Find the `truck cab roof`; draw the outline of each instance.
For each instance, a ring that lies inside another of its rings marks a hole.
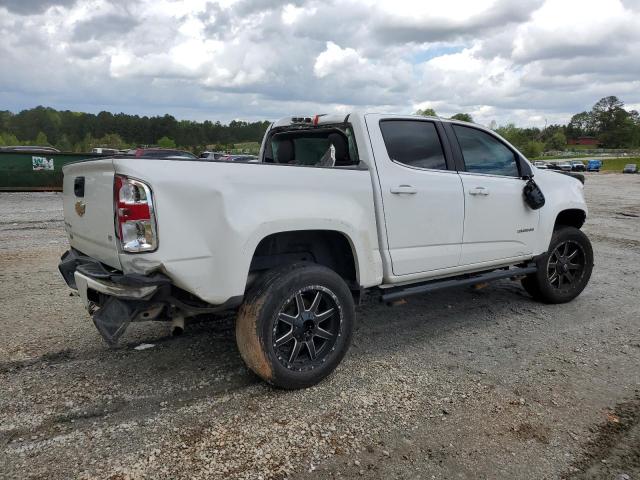
[[[273,128],[283,127],[304,126],[312,126],[333,125],[348,122],[350,117],[355,116],[363,117],[369,114],[381,114],[378,112],[368,112],[354,111],[341,114],[334,113],[332,114],[319,114],[309,115],[289,116],[280,118],[272,124]],[[443,118],[435,116],[427,116],[412,114],[385,114],[383,116],[391,118],[411,118],[435,120],[442,122],[471,125],[482,128],[486,128],[479,124],[453,119]]]

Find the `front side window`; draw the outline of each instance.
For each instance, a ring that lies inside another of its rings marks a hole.
[[[516,159],[514,152],[496,138],[483,131],[473,128],[457,125],[452,125],[461,148],[467,172],[485,174],[518,177],[519,175]]]
[[[412,120],[388,120],[380,122],[381,131],[388,154],[391,160],[408,166],[421,168],[446,170],[446,163],[441,143],[434,123],[426,121]]]

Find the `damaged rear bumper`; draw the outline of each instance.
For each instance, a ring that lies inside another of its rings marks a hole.
[[[126,274],[110,269],[98,261],[72,249],[63,255],[59,264],[59,270],[69,287],[77,291],[98,330],[109,345],[115,345],[130,323],[135,321],[157,320],[170,308],[171,282],[167,276],[157,273],[148,276],[137,274]]]
[[[167,276],[157,272],[150,275],[134,274],[126,274],[110,268],[96,260],[81,253],[74,249],[70,249],[62,255],[58,268],[68,286],[73,289],[78,289],[76,282],[75,274],[78,273],[94,281],[93,285],[102,289],[109,289],[102,293],[118,296],[126,296],[127,291],[134,292],[136,288],[149,286],[162,287],[171,285],[171,281]],[[137,298],[133,292],[133,298]]]
[[[68,286],[77,291],[90,314],[96,327],[107,343],[112,346],[116,344],[130,323],[134,321],[165,320],[173,320],[186,317],[232,310],[238,307],[242,300],[242,296],[232,298],[220,305],[211,305],[174,286],[168,276],[158,272],[147,275],[134,273],[126,274],[106,266],[95,259],[87,256],[72,248],[62,256],[59,265],[59,270]]]

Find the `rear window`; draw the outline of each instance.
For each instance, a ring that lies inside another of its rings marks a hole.
[[[264,162],[304,166],[331,167],[346,167],[358,164],[357,150],[354,139],[349,127],[344,129],[328,127],[316,129],[300,129],[277,132],[269,139],[264,157]]]
[[[319,164],[322,158],[329,150],[330,146],[327,138],[309,137],[293,138],[296,165],[315,165]]]
[[[426,121],[412,120],[388,120],[380,122],[380,127],[389,158],[393,161],[412,167],[431,169],[446,170],[446,164],[442,146],[434,123]]]

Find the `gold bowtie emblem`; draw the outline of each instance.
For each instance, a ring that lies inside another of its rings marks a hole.
[[[75,204],[75,209],[76,213],[80,216],[82,216],[85,214],[86,208],[86,204],[82,201],[77,201]]]

